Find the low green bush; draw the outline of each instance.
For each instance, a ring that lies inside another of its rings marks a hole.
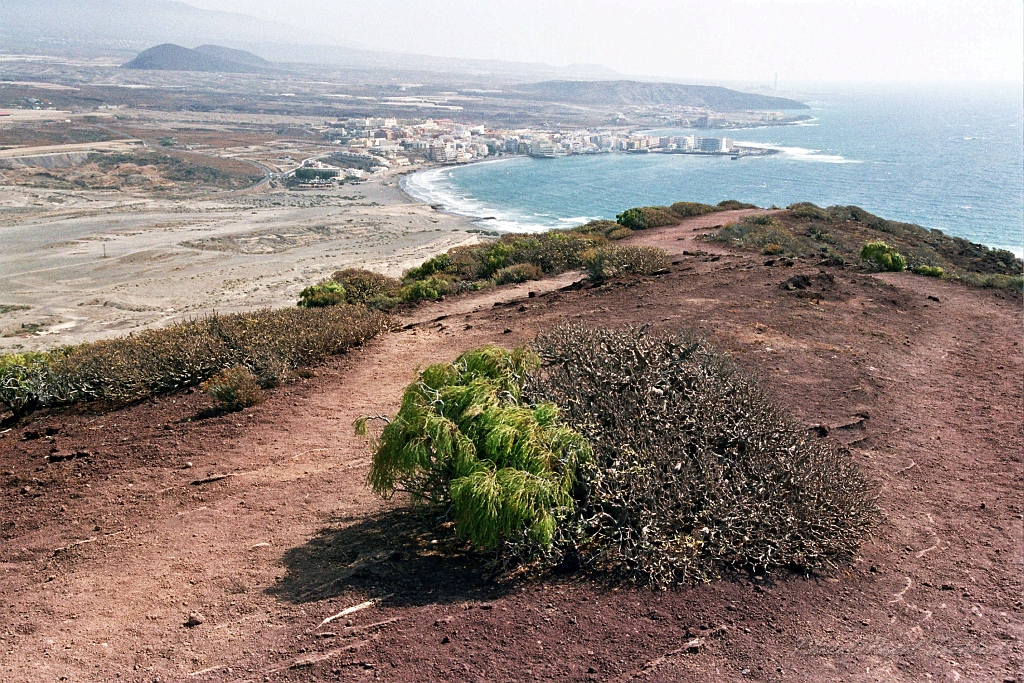
[[[344,289],[346,301],[350,303],[361,304],[385,310],[397,303],[402,284],[398,279],[368,270],[355,268],[349,268],[337,271],[332,275],[331,280],[341,285]]]
[[[584,256],[583,267],[588,276],[592,280],[599,281],[614,277],[618,272],[613,248],[609,247],[601,247],[590,251]]]
[[[586,440],[560,422],[558,408],[550,403],[524,404],[519,397],[529,372],[539,364],[535,354],[524,349],[509,351],[491,346],[461,354],[454,363],[431,365],[406,389],[398,415],[386,425],[376,447],[367,481],[376,493],[389,498],[397,489],[411,494],[413,501],[454,522],[457,533],[481,550],[496,550],[506,541],[521,540],[547,547],[555,531],[555,519],[574,503],[571,494],[577,471],[590,459],[590,447]],[[366,419],[357,422],[357,432],[365,433]]]
[[[885,271],[900,272],[904,270],[906,266],[906,262],[903,256],[883,241],[874,241],[864,244],[859,255],[861,259],[873,268]]]
[[[318,284],[307,287],[301,291],[298,306],[310,308],[333,306],[346,303],[346,290],[341,284],[332,280],[329,280]]]
[[[494,275],[494,281],[496,285],[501,285],[526,282],[530,280],[537,280],[544,276],[540,267],[532,264],[522,263],[500,269]]]
[[[238,365],[220,371],[201,384],[201,389],[215,399],[220,407],[227,412],[233,412],[262,403],[264,398],[262,389],[256,376],[246,366]]]
[[[648,206],[631,208],[616,216],[616,221],[622,226],[634,230],[642,230],[678,224],[681,219],[665,207]]]
[[[430,258],[418,267],[408,270],[403,276],[402,280],[419,280],[427,278],[437,274],[455,274],[457,270],[456,264],[452,257],[449,253],[443,253]]]
[[[941,278],[944,274],[944,269],[938,266],[928,265],[923,264],[914,267],[912,272],[916,274],[931,277],[937,277]]]
[[[444,278],[436,276],[421,280],[413,280],[402,287],[399,294],[399,298],[404,302],[411,303],[422,300],[435,300],[450,293],[453,289],[452,281]]]
[[[716,207],[706,204],[694,202],[676,202],[669,207],[673,213],[681,217],[687,217],[703,215],[715,212],[718,210]]]

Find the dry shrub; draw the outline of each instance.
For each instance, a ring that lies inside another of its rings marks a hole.
[[[771,245],[774,253],[795,253],[800,250],[800,246],[792,235],[779,220],[769,215],[759,214],[745,217],[738,222],[725,224],[713,239],[717,241],[729,243],[744,248],[762,250]]]
[[[787,208],[792,216],[796,218],[806,219],[810,219],[827,222],[832,219],[828,211],[808,202],[803,202],[789,205]]]
[[[0,386],[12,388],[0,392],[0,398],[17,417],[38,408],[61,406],[84,401],[101,401],[113,407],[200,383],[223,369],[241,365],[251,371],[264,386],[275,384],[283,374],[298,367],[311,366],[377,335],[391,326],[389,317],[361,306],[339,305],[330,307],[269,310],[223,316],[213,315],[123,337],[61,349],[17,363],[0,364]]]
[[[706,204],[694,202],[676,202],[669,207],[673,213],[681,217],[687,217],[704,215],[718,211],[716,207]]]
[[[525,282],[531,280],[537,280],[543,277],[543,273],[540,267],[532,264],[523,263],[510,266],[501,269],[496,272],[493,279],[497,285],[500,285]]]
[[[202,390],[214,398],[223,410],[232,412],[256,405],[262,402],[264,398],[262,389],[256,376],[246,366],[239,365],[220,371],[201,384]]]
[[[349,268],[337,271],[332,275],[331,280],[339,284],[344,288],[346,299],[349,303],[362,304],[377,308],[385,309],[393,305],[398,298],[401,287],[401,283],[398,279],[368,270],[356,268]]]
[[[649,275],[667,271],[672,263],[667,252],[656,247],[625,245],[609,245],[590,251],[585,255],[583,265],[590,279],[598,281],[624,274]]]
[[[543,552],[525,543],[507,545],[508,555],[519,560],[541,557],[549,563],[577,566],[615,579],[660,586],[717,579],[724,570],[768,571],[786,566],[805,571],[830,566],[850,557],[878,515],[866,481],[845,449],[832,441],[816,438],[773,405],[758,384],[700,338],[649,333],[644,329],[596,330],[569,323],[537,338],[534,345],[545,366],[524,389],[524,400],[558,404],[567,423],[585,436],[592,446],[596,468],[579,470],[575,512],[560,520],[552,551]]]
[[[747,203],[736,200],[725,200],[716,204],[716,211],[751,209],[756,209],[761,208],[754,204]]]
[[[571,229],[571,231],[583,234],[596,234],[603,235],[607,237],[609,233],[622,227],[617,222],[604,219],[597,219]]]
[[[991,288],[1008,289],[1020,293],[1024,293],[1024,277],[1020,276],[1009,276],[997,273],[993,274],[963,273],[959,279],[970,284],[987,288]]]

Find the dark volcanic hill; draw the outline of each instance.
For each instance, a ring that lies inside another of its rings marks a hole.
[[[252,53],[244,50],[229,48],[217,45],[207,44],[196,47],[193,51],[220,60],[248,66],[260,70],[270,70],[276,68],[275,64]]]
[[[790,99],[742,92],[722,87],[618,80],[620,81],[549,81],[514,86],[507,94],[533,100],[590,105],[668,105],[705,107],[718,111],[761,109],[808,109],[806,104]]]
[[[165,43],[146,50],[123,66],[130,69],[243,73],[256,73],[270,71],[275,67],[272,63],[248,52],[212,45],[204,45],[194,49],[190,49],[171,43]]]

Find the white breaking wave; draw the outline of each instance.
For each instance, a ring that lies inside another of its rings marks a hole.
[[[787,158],[804,161],[823,163],[846,164],[859,164],[864,162],[858,160],[848,159],[840,155],[836,155],[824,154],[819,150],[797,147],[787,147],[768,143],[746,142],[738,140],[734,143],[738,146],[777,150]]]
[[[473,196],[463,192],[452,181],[453,176],[451,167],[441,167],[423,171],[404,177],[401,182],[402,189],[413,198],[423,203],[441,207],[446,212],[474,219],[474,223],[484,229],[502,232],[542,232],[555,227],[571,227],[591,221],[589,216],[560,218],[551,214],[534,213],[529,216],[506,210],[502,210],[486,205]],[[498,160],[479,163],[497,163]]]

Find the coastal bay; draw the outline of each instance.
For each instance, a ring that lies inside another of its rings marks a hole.
[[[601,154],[548,159],[523,158],[427,170],[406,180],[406,187],[415,197],[499,230],[535,230],[572,225],[592,218],[612,218],[626,207],[647,204],[667,204],[682,199],[712,203],[732,198],[766,207],[808,201],[821,205],[856,205],[888,218],[913,223],[1023,255],[1024,167],[1020,91],[994,86],[969,88],[867,89],[817,93],[811,101],[813,121],[799,125],[750,129],[728,133],[740,144],[778,149],[777,155],[732,160],[728,157],[666,154]],[[652,130],[651,135],[705,134],[724,135],[726,131]]]

